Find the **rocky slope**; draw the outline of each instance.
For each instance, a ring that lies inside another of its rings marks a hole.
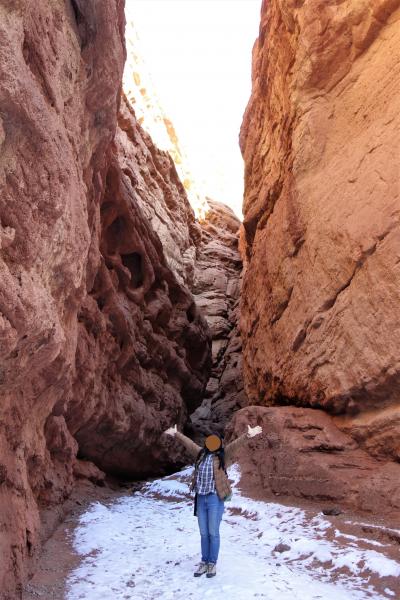
[[[0,5],[0,186],[1,255],[0,304],[1,359],[0,368],[0,587],[2,598],[19,598],[20,583],[27,575],[26,557],[36,554],[40,535],[39,509],[62,501],[69,494],[75,476],[103,477],[85,458],[109,473],[136,476],[162,471],[182,458],[171,448],[159,447],[160,432],[175,420],[182,424],[200,402],[208,376],[211,356],[209,330],[184,282],[190,279],[190,271],[170,268],[174,261],[174,243],[193,246],[190,236],[196,232],[193,215],[170,158],[155,148],[123,103],[116,135],[122,73],[125,56],[123,1],[77,0],[55,6],[51,1],[1,0]],[[164,250],[150,213],[146,213],[140,201],[145,195],[166,197],[176,219],[185,222],[186,231],[178,241],[170,231],[171,245]]]
[[[397,355],[400,342],[400,201],[399,197],[400,69],[398,50],[400,43],[400,1],[393,0],[281,2],[263,1],[260,34],[253,53],[253,89],[241,131],[241,147],[245,162],[245,185],[243,246],[246,263],[241,308],[246,389],[252,404],[288,404],[319,408],[340,416],[335,424],[352,434],[365,449],[377,456],[399,460],[400,386],[400,363]]]

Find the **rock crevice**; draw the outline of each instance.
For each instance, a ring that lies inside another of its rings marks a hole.
[[[240,222],[229,207],[207,198],[209,209],[204,220],[200,221],[202,236],[198,245],[194,270],[193,292],[196,303],[209,325],[212,338],[212,368],[203,404],[190,416],[194,432],[198,437],[212,432],[223,433],[226,425],[235,411],[247,405],[242,374],[242,345],[239,324],[239,300],[240,294],[242,262],[238,246]]]

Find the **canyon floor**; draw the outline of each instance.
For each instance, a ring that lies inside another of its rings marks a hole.
[[[91,488],[92,499],[86,494],[86,501],[74,499],[76,508],[60,526],[46,544],[35,575],[25,589],[24,600],[41,597],[47,600],[125,600],[132,599],[149,600],[227,598],[241,600],[256,598],[288,600],[356,600],[400,597],[400,560],[399,547],[400,531],[350,514],[326,516],[316,510],[251,499],[240,492],[240,470],[236,465],[229,472],[234,484],[234,497],[226,505],[221,530],[221,550],[217,577],[213,579],[194,579],[192,574],[199,557],[199,536],[187,485],[191,469],[185,469],[171,476],[136,486],[125,491]]]

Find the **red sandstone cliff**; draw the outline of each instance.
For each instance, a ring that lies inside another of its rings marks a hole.
[[[336,421],[373,454],[400,459],[400,365],[397,353],[400,345],[400,171],[399,167],[400,99],[400,2],[396,0],[371,0],[336,2],[321,0],[279,2],[272,0],[263,2],[259,37],[254,47],[252,95],[244,117],[240,140],[245,163],[245,185],[243,247],[246,262],[241,307],[246,390],[253,404],[289,404],[322,408],[341,417]]]
[[[122,0],[75,0],[55,6],[51,1],[1,0],[0,5],[0,241],[0,330],[1,334],[0,385],[0,589],[3,598],[18,598],[20,581],[26,576],[26,558],[37,551],[39,539],[39,509],[62,501],[70,492],[74,477],[83,471],[77,457],[89,459],[108,472],[133,476],[162,471],[180,456],[167,454],[159,444],[159,433],[174,421],[182,423],[201,400],[208,375],[211,354],[209,331],[184,283],[191,273],[173,271],[173,248],[165,251],[140,200],[146,196],[165,195],[175,219],[186,224],[179,243],[192,245],[196,230],[193,215],[170,158],[152,145],[124,104],[121,108],[119,132],[115,138],[125,51],[123,37],[124,20]]]

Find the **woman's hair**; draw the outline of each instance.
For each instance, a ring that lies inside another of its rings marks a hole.
[[[221,448],[216,453],[219,459],[219,468],[226,472],[225,461],[225,451],[223,447],[221,445]]]

